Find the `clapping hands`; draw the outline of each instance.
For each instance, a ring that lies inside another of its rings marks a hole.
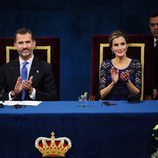
[[[26,89],[25,90],[30,92],[28,93],[32,93],[32,88],[33,90],[32,86],[32,82],[33,76],[31,76],[29,80],[22,81],[21,75],[20,77],[18,77],[15,87],[12,94],[14,95],[12,96],[15,96],[19,94],[22,90],[22,89]]]
[[[119,70],[114,68],[113,66],[110,71],[111,71],[111,76],[112,80],[114,83],[115,85],[119,79]],[[125,82],[127,82],[129,79],[130,74],[128,70],[125,71],[120,73],[120,78]]]

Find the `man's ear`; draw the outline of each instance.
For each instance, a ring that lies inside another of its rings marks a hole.
[[[14,47],[17,48],[16,42],[14,42]]]
[[[33,45],[35,48],[36,44],[36,40],[33,40]]]

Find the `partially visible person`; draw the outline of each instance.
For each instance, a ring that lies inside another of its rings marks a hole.
[[[113,32],[112,32],[110,36],[109,37],[109,46],[114,54],[115,56],[114,58],[110,60],[106,60],[101,64],[100,77],[100,98],[103,100],[127,100],[130,95],[135,95],[140,97],[141,91],[141,78],[142,68],[140,63],[139,60],[135,59],[128,58],[126,52],[127,54],[128,46],[127,36],[123,31],[117,30]]]
[[[157,66],[158,62],[158,10],[157,12],[153,12],[149,17],[149,26],[151,33],[153,37],[152,46],[151,45],[153,52],[152,50],[153,54],[154,66],[153,65],[154,73],[154,77],[153,92],[153,99],[158,99],[158,73],[157,68],[158,64]]]
[[[36,41],[35,41],[31,30],[27,28],[21,28],[16,31],[14,41],[14,45],[17,50],[19,54],[18,58],[8,63],[1,66],[0,69],[0,89],[5,91],[4,92],[3,99],[6,100],[32,100],[47,101],[56,100],[58,99],[57,95],[57,91],[51,65],[44,61],[38,58],[33,54],[33,50],[36,44]],[[23,80],[22,75],[22,70],[24,67],[24,63],[26,63],[25,69],[26,79]]]

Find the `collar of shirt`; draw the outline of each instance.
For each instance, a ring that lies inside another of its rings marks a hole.
[[[30,72],[31,66],[33,61],[34,55],[28,60],[27,59],[28,64],[26,65],[27,69],[28,74],[27,72],[28,75],[26,76],[28,77]],[[23,66],[23,62],[27,62],[23,60],[19,57],[20,69],[20,73],[21,75],[21,71]]]
[[[158,39],[154,38],[154,47],[157,45]]]

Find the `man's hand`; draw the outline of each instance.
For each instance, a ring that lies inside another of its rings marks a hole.
[[[153,99],[154,99],[158,96],[158,92],[157,89],[153,89]]]
[[[30,93],[28,94],[31,94],[33,89],[32,84],[33,76],[31,76],[29,80],[26,80],[22,81],[22,85],[21,83],[23,89],[24,89]]]
[[[11,93],[12,96],[15,97],[22,91],[22,87],[21,83],[22,81],[21,77],[18,77],[16,84],[13,91]]]

